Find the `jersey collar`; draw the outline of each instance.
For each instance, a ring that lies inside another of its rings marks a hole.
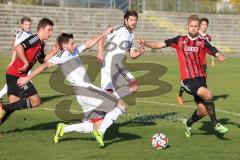
[[[199,34],[204,37],[205,36],[208,34],[206,33],[207,32],[203,33],[200,31],[199,30]]]
[[[190,40],[195,40],[199,37],[198,36],[194,38],[192,37],[188,34],[187,35]]]

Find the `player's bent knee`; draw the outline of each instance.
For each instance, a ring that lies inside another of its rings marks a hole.
[[[35,100],[30,100],[31,104],[32,109],[33,108],[37,108],[36,107],[40,106],[41,102],[40,99],[33,99]]]
[[[205,95],[206,99],[206,100],[210,101],[213,100],[213,96],[211,92],[209,92]]]
[[[208,112],[203,112],[199,113],[200,118],[201,117],[204,117],[208,115]]]

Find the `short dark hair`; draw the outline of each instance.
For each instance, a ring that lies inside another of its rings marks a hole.
[[[61,34],[57,37],[57,42],[61,50],[62,48],[63,50],[63,45],[64,43],[68,43],[69,41],[69,39],[73,39],[73,37],[74,39],[73,34],[63,33]]]
[[[124,19],[128,19],[130,16],[134,16],[138,18],[138,13],[136,11],[132,10],[131,11],[127,11],[124,15]]]
[[[201,18],[200,21],[201,24],[204,20],[207,24],[208,26],[209,22],[208,18]]]
[[[31,22],[31,18],[27,16],[25,16],[21,18],[21,24],[22,24],[27,21],[27,22]]]
[[[39,22],[37,27],[37,31],[38,31],[42,28],[45,28],[47,25],[54,26],[54,24],[50,19],[46,18],[42,18]]]

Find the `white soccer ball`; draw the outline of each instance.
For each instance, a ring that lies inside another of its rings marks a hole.
[[[158,150],[166,148],[168,144],[168,140],[167,136],[162,133],[158,133],[153,135],[151,141],[152,139],[152,147]]]

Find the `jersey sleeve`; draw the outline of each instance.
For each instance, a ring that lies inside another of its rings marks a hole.
[[[43,62],[44,64],[44,60],[46,56],[44,52],[45,46],[44,42],[41,47],[41,50],[37,58],[38,58],[38,62],[42,64]]]
[[[33,35],[29,37],[20,43],[22,45],[25,51],[26,49],[27,51],[27,49],[32,47],[38,44],[40,40],[40,39],[37,35]]]
[[[83,45],[76,47],[74,50],[74,54],[79,54],[83,52],[85,49],[86,51],[86,46],[84,45]]]
[[[174,47],[178,45],[178,41],[180,37],[179,34],[178,36],[168,39],[164,41],[167,47],[169,47],[170,46],[176,48]]]
[[[64,51],[60,51],[60,52],[49,59],[48,58],[48,62],[52,63],[54,65],[63,64],[61,63],[67,62],[65,61],[67,60],[62,57],[64,53]]]
[[[32,34],[28,33],[27,33],[23,31],[19,31],[16,35],[15,37],[15,41],[14,45],[16,46],[26,39]]]
[[[212,44],[211,42],[205,39],[204,42],[205,40],[205,47],[204,47],[206,52],[211,55],[215,56],[215,54],[219,52],[217,48],[213,45]]]

